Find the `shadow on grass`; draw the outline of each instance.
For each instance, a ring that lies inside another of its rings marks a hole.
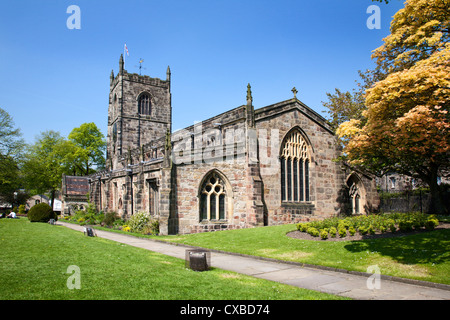
[[[344,247],[351,252],[363,252],[361,251],[377,252],[384,256],[388,256],[400,263],[407,264],[441,264],[450,261],[450,229],[438,230],[405,236],[388,238],[357,241],[353,241]]]

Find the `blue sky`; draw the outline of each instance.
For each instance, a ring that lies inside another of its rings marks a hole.
[[[0,106],[12,116],[27,142],[32,143],[36,135],[46,130],[55,130],[67,137],[71,130],[86,122],[94,122],[106,136],[110,70],[118,73],[119,59],[126,42],[129,52],[125,67],[128,71],[138,73],[139,59],[144,59],[142,74],[165,79],[167,66],[172,70],[172,84],[173,130],[180,129],[246,103],[246,85],[251,84],[255,109],[292,98],[291,89],[295,86],[298,91],[297,97],[311,108],[325,116],[322,101],[326,101],[326,92],[334,92],[334,88],[352,90],[358,77],[357,71],[372,68],[371,52],[382,44],[382,39],[389,34],[389,25],[395,12],[404,6],[402,0],[392,0],[388,5],[368,0],[189,0],[107,0],[72,1],[58,0],[19,0],[0,2]],[[373,3],[381,8],[381,29],[368,29],[365,23],[370,16],[366,11]],[[71,14],[65,13],[70,5],[78,5],[81,11],[81,29],[68,29],[66,23]]]

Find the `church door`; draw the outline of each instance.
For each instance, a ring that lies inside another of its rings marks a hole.
[[[148,180],[149,186],[149,212],[152,218],[158,215],[158,188],[157,184],[156,179],[151,179],[153,180]]]

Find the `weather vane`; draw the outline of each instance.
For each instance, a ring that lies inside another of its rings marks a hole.
[[[141,70],[144,69],[144,70],[147,68],[142,67],[142,63],[144,62],[144,59],[141,58],[139,61],[139,75],[141,75]]]

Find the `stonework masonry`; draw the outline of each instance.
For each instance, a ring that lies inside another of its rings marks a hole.
[[[141,211],[147,212],[160,222],[160,234],[182,234],[301,222],[346,213],[364,213],[377,208],[379,202],[373,177],[353,170],[344,164],[333,160],[341,153],[336,138],[326,120],[295,97],[260,109],[254,110],[250,84],[247,89],[247,103],[211,118],[172,133],[172,114],[169,67],[165,80],[129,73],[123,69],[123,57],[120,58],[118,75],[111,74],[108,116],[107,151],[107,170],[90,176],[90,197],[99,210],[115,212],[125,218]],[[308,162],[306,166],[282,168],[280,155],[287,137],[294,133],[306,143]],[[291,192],[307,194],[307,198],[281,199],[284,186]],[[143,115],[139,105],[143,94],[149,97],[149,106]]]

